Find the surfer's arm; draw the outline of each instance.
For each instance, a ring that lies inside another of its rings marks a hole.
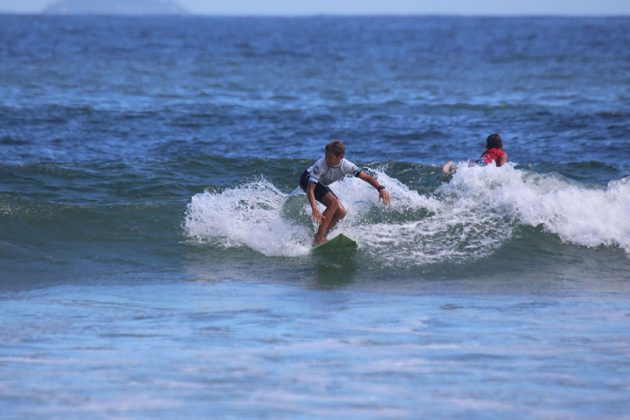
[[[449,175],[457,170],[457,165],[451,161],[448,161],[447,163],[443,165],[442,170],[442,171],[445,175]]]
[[[311,207],[313,220],[318,224],[322,224],[321,223],[324,217],[319,210],[316,203],[315,197],[315,193],[314,193],[316,185],[315,183],[308,183],[307,188],[307,195],[309,203]]]
[[[504,153],[504,155],[501,155],[496,161],[496,166],[499,167],[507,163],[507,153]]]
[[[379,195],[379,199],[382,199],[384,204],[390,204],[390,197],[384,186],[383,186],[375,179],[364,171],[360,171],[356,176],[373,186],[378,191]]]

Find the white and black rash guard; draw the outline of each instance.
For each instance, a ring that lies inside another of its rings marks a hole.
[[[361,169],[351,162],[343,158],[338,166],[332,167],[327,165],[325,158],[321,158],[312,166],[308,169],[309,177],[309,183],[320,183],[326,186],[347,176],[351,175],[358,176],[361,171]]]

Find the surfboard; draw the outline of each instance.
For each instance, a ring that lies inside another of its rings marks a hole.
[[[343,234],[339,234],[326,242],[318,245],[312,248],[312,252],[319,253],[325,252],[326,253],[343,252],[352,251],[357,249],[358,245],[356,241]]]

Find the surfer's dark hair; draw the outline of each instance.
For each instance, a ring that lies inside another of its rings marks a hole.
[[[337,156],[341,156],[345,154],[345,147],[343,143],[340,141],[336,140],[327,144],[325,148],[325,152],[328,153],[332,153]]]
[[[503,145],[501,136],[497,133],[493,133],[487,137],[486,144],[486,148],[488,149],[495,148],[502,149]]]

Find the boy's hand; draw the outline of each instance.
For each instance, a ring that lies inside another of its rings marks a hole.
[[[312,209],[312,218],[318,225],[322,223],[322,222],[325,218],[321,213],[318,208],[317,209],[316,207]]]
[[[390,197],[388,193],[385,189],[381,189],[380,191],[379,189],[379,200],[382,200],[385,205],[389,205],[390,203]]]

